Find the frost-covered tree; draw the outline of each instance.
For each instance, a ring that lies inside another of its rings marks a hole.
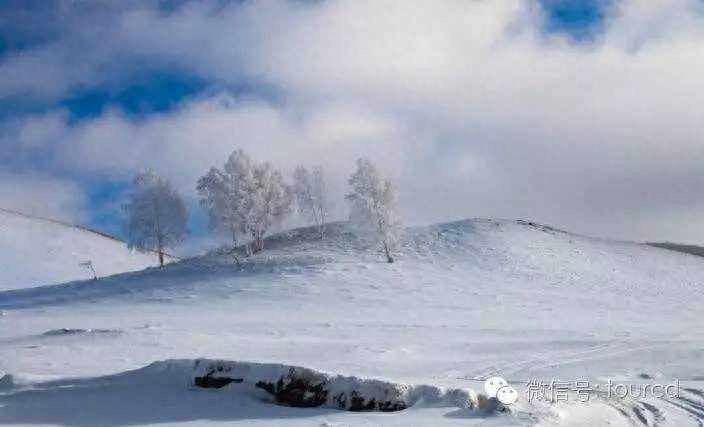
[[[357,160],[357,169],[348,180],[352,191],[345,197],[351,204],[350,219],[377,238],[382,246],[388,262],[393,263],[392,252],[400,236],[402,226],[396,210],[396,191],[391,181],[381,177],[376,167],[369,159],[361,158]]]
[[[291,212],[292,192],[284,182],[281,172],[273,168],[270,163],[255,164],[245,151],[239,150],[232,153],[222,169],[213,168],[204,176],[199,179],[197,189],[202,198],[200,203],[208,209],[211,225],[214,229],[231,237],[234,246],[244,242],[247,255],[264,250],[264,237],[273,225],[278,224]]]
[[[233,184],[240,181],[236,179],[231,179],[231,176],[222,171],[212,167],[209,172],[198,180],[196,189],[201,197],[201,206],[205,207],[208,213],[210,226],[212,230],[232,240],[233,248],[231,254],[239,269],[240,263],[235,250],[238,244],[238,236],[240,232],[237,204],[236,189],[233,188]]]
[[[294,171],[293,178],[293,191],[297,201],[296,205],[300,213],[306,216],[317,226],[321,238],[324,238],[325,227],[330,207],[330,202],[328,196],[324,172],[322,167],[315,167],[310,172],[305,167],[301,166]]]
[[[242,149],[231,153],[222,170],[212,167],[209,172],[199,179],[196,187],[201,199],[201,204],[208,210],[210,228],[232,240],[233,247],[237,247],[240,243],[248,240],[249,234],[246,225],[247,197],[243,197],[242,194],[247,194],[253,182],[253,168],[251,158]]]
[[[269,162],[254,166],[254,181],[251,190],[248,194],[252,208],[247,216],[247,228],[250,232],[255,251],[260,251],[264,249],[264,237],[271,226],[278,224],[291,213],[291,207],[293,198],[291,189],[284,181],[282,173],[274,168]]]
[[[167,180],[161,178],[153,172],[144,172],[139,174],[134,178],[132,191],[123,207],[128,217],[125,229],[128,239],[128,246],[142,251],[153,250],[157,252],[160,266],[164,266],[164,251],[175,246],[183,241],[187,233],[187,211],[183,200]]]

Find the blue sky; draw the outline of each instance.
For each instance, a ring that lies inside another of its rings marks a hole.
[[[392,25],[363,24],[383,42],[365,45],[364,34],[328,51],[326,32],[315,32],[331,21],[353,25],[360,12],[372,13],[364,1],[353,7],[339,2],[208,2],[197,4],[188,1],[130,2],[102,6],[97,2],[71,6],[55,1],[4,2],[0,7],[0,79],[0,125],[11,137],[0,149],[6,187],[19,188],[19,183],[32,181],[32,192],[64,185],[56,204],[73,208],[46,209],[46,214],[66,217],[120,236],[120,204],[128,190],[130,175],[148,165],[189,190],[186,175],[179,175],[179,168],[190,169],[189,159],[154,158],[153,164],[133,158],[172,150],[167,140],[157,148],[135,138],[182,138],[177,129],[200,130],[185,152],[198,157],[193,147],[208,144],[197,138],[217,138],[217,144],[236,147],[245,134],[254,149],[287,160],[287,149],[256,140],[263,134],[272,138],[350,135],[358,140],[345,143],[351,157],[366,146],[384,146],[374,139],[407,132],[406,119],[413,123],[415,133],[434,141],[416,143],[435,161],[452,158],[454,170],[472,169],[465,179],[488,180],[487,174],[506,168],[524,171],[536,183],[553,181],[513,159],[494,168],[486,166],[513,148],[504,140],[519,139],[520,131],[494,125],[504,113],[500,108],[493,115],[481,109],[504,96],[483,89],[481,80],[465,84],[465,96],[478,107],[468,122],[458,95],[429,83],[437,76],[454,80],[460,67],[496,67],[498,73],[516,67],[502,78],[521,83],[513,90],[534,97],[539,108],[515,108],[509,119],[523,126],[547,104],[537,91],[564,92],[565,99],[580,99],[584,94],[574,90],[604,76],[604,70],[587,68],[599,63],[601,51],[616,47],[628,62],[631,48],[651,36],[639,30],[641,22],[651,24],[654,16],[639,16],[627,2],[538,0],[534,2],[507,2],[501,6],[478,5],[469,17],[465,35],[462,21],[448,23],[447,31],[431,19],[451,16],[440,6],[429,12],[429,22],[421,22],[417,57],[403,56],[397,43],[385,44],[384,26],[403,32],[423,17],[423,1],[403,11],[379,11],[377,20],[389,19]],[[433,203],[408,201],[414,222],[442,219],[476,212],[496,216],[529,216],[579,228],[589,233],[603,225],[600,210],[591,215],[598,219],[572,218],[589,198],[599,199],[600,174],[585,166],[586,175],[594,174],[594,182],[546,191],[555,201],[581,191],[586,198],[570,200],[564,214],[544,213],[521,195],[507,195],[518,207],[478,190],[471,205],[446,212],[441,219],[426,215]],[[490,57],[483,63],[442,62],[454,54],[450,36],[456,34],[470,52],[481,52],[500,43],[515,52],[499,63]],[[623,203],[615,233],[626,237],[649,236],[628,224],[628,215],[643,199]],[[583,132],[582,116],[561,118],[553,114],[565,142]],[[202,236],[208,233],[194,194],[189,194],[194,235]],[[34,210],[37,204],[24,201],[16,194],[30,191],[6,191],[3,202],[19,209]],[[222,125],[218,115],[234,114],[222,134],[210,135],[198,123]],[[371,49],[380,65],[362,68],[356,58]],[[409,164],[390,166],[390,173],[409,181]],[[385,83],[386,64],[398,74],[399,89]],[[530,74],[531,68],[555,74],[554,85],[546,86],[544,76]],[[681,239],[689,234],[664,228],[656,235]],[[635,173],[637,162],[628,158],[614,166]],[[694,190],[673,177],[685,200]],[[682,13],[697,15],[690,2],[680,1]],[[419,91],[402,101],[404,86]],[[511,188],[510,178],[498,177],[493,180]],[[583,154],[584,159],[597,162],[600,153]],[[667,35],[671,22],[654,26]],[[438,184],[420,183],[418,189],[437,188]],[[618,195],[609,195],[604,204],[617,202]],[[525,55],[528,66],[522,69],[517,63]],[[553,131],[546,125],[540,132],[547,136]],[[436,103],[438,108],[429,112],[423,107]],[[378,78],[380,87],[364,84]],[[462,155],[453,155],[456,147],[463,147]],[[400,35],[389,31],[389,41]],[[447,9],[463,7],[450,2]],[[461,184],[466,177],[451,177]],[[655,203],[648,195],[646,205]],[[620,151],[631,156],[630,148]]]
[[[606,0],[589,0],[585,1],[573,0],[541,0],[540,4],[548,17],[545,23],[545,30],[549,32],[556,32],[565,34],[576,42],[588,42],[593,40],[603,28],[608,11],[612,4]]]

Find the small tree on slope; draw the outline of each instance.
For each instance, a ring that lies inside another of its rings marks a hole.
[[[357,169],[348,180],[352,191],[345,197],[351,203],[350,220],[359,225],[368,232],[376,236],[382,246],[388,262],[393,263],[392,252],[403,228],[396,212],[396,193],[391,181],[382,178],[374,164],[366,158],[360,158],[357,162]]]
[[[327,194],[327,188],[322,167],[315,167],[310,173],[305,167],[301,166],[294,171],[293,178],[293,191],[296,197],[297,207],[300,213],[308,217],[318,228],[321,239],[324,237],[325,227],[330,206]]]
[[[183,241],[187,233],[187,211],[183,200],[169,182],[161,178],[152,172],[139,173],[134,179],[132,192],[123,207],[128,216],[128,220],[125,226],[130,249],[135,248],[141,251],[153,250],[157,252],[160,266],[164,266],[164,251],[175,246]]]

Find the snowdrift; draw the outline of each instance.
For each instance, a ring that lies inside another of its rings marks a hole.
[[[467,419],[482,419],[493,414],[495,409],[505,409],[470,391],[446,389],[335,375],[296,366],[202,359],[171,359],[152,363],[138,369],[103,375],[48,379],[34,375],[6,375],[0,378],[0,425],[59,425],[72,426],[179,425],[251,425],[255,421],[261,426],[362,425],[385,425],[384,420],[397,422],[393,425],[436,425],[446,417],[456,418],[455,422],[440,424],[450,426],[465,425]],[[210,377],[209,383],[219,389],[204,389],[194,384],[205,376]],[[320,390],[329,392],[327,400],[314,401]],[[314,389],[304,391],[293,384],[303,384]],[[384,406],[384,398],[394,402],[395,407]],[[234,380],[223,386],[225,377]],[[512,411],[504,410],[505,415],[512,416]],[[220,378],[220,383],[214,382],[213,378]],[[300,401],[290,400],[297,395]]]
[[[371,379],[364,379],[352,376],[333,375],[302,367],[279,364],[267,364],[218,360],[198,359],[194,365],[194,385],[205,388],[220,388],[230,385],[251,390],[262,389],[279,404],[296,407],[326,407],[352,411],[372,411],[393,412],[406,409],[420,402],[431,405],[453,406],[470,409],[486,408],[488,400],[472,391],[459,389],[446,390],[428,385],[411,385]]]

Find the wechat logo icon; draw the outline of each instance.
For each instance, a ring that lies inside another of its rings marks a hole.
[[[518,397],[518,393],[514,388],[507,384],[506,380],[500,377],[490,377],[484,384],[484,389],[488,397],[497,399],[501,404],[508,405],[515,403]]]

